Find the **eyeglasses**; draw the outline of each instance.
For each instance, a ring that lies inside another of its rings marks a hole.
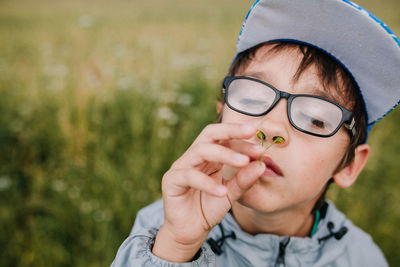
[[[227,76],[223,82],[223,92],[225,96],[225,101],[229,108],[240,113],[251,116],[262,116],[268,113],[278,102],[282,98],[287,98],[287,112],[290,123],[293,127],[302,132],[312,135],[322,137],[329,137],[335,134],[343,124],[351,133],[353,137],[355,135],[354,120],[352,112],[341,106],[329,100],[319,96],[303,94],[292,94],[278,90],[271,85],[257,79],[241,76]]]

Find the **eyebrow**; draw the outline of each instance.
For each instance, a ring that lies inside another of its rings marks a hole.
[[[246,71],[240,74],[247,77],[249,77],[261,80],[268,83],[272,85],[271,80],[273,83],[274,78],[273,76],[266,72],[246,72]]]
[[[310,94],[322,97],[328,99],[329,99],[336,102],[337,101],[336,98],[335,98],[330,94],[328,94],[325,90],[327,89],[323,90],[322,90],[314,86],[309,86],[311,87],[307,87],[311,89],[311,93]]]
[[[343,105],[339,99],[332,94],[328,92],[329,90],[322,85],[320,86],[324,89],[322,91],[320,88],[313,85],[311,85],[307,87],[312,90],[310,91],[311,92],[307,94],[318,96],[328,100],[332,101],[337,104],[342,105]]]

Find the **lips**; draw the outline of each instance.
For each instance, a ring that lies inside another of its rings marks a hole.
[[[282,171],[278,165],[274,163],[272,159],[268,157],[263,157],[263,162],[265,163],[266,167],[266,171],[270,170],[274,172],[275,174],[279,176],[283,176],[283,172]]]
[[[266,169],[264,173],[264,175],[269,176],[283,176],[283,173],[279,166],[276,164],[274,162],[270,157],[263,157],[262,159],[266,167]],[[255,159],[253,160],[257,160],[259,159]]]

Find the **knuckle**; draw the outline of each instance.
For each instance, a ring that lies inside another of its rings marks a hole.
[[[164,174],[162,178],[162,182],[163,184],[168,182],[170,178],[171,177],[172,177],[174,172],[170,169],[171,170],[169,170],[166,172]]]
[[[175,161],[171,166],[169,170],[170,171],[176,169],[180,169],[178,168],[182,165],[181,163],[181,159],[179,159]]]
[[[202,132],[207,135],[211,134],[215,128],[216,126],[216,124],[214,123],[210,124],[208,124],[203,130]]]
[[[161,188],[163,192],[164,192],[170,183],[171,172],[169,171],[167,171],[163,176],[161,182]]]
[[[194,145],[190,148],[190,152],[197,153],[201,150],[202,146],[204,146],[204,144],[196,143],[197,144],[192,144]]]
[[[214,150],[213,146],[207,143],[200,143],[193,146],[193,151],[191,151],[195,154],[193,156],[201,158],[203,160],[205,160],[206,159],[208,154]]]

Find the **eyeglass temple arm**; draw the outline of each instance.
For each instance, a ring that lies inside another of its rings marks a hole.
[[[356,130],[354,126],[355,126],[355,122],[354,118],[352,118],[350,124],[346,123],[344,123],[344,125],[347,129],[351,131],[352,136],[355,136],[356,132]]]

